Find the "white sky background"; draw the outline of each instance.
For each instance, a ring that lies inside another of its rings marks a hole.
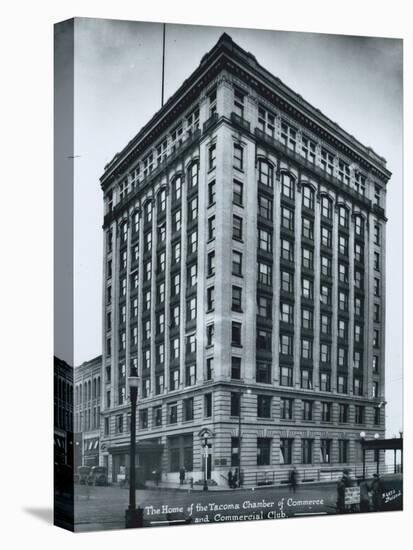
[[[363,143],[387,159],[387,165],[393,174],[388,187],[387,204],[387,282],[386,367],[387,430],[389,436],[397,434],[402,425],[402,112],[402,43],[398,40],[270,31],[179,25],[166,25],[165,99],[171,96],[198,65],[202,57],[225,31],[243,48],[253,53],[259,63]],[[120,21],[81,19],[76,24],[75,75],[75,156],[75,198],[75,365],[101,354],[102,278],[102,242],[103,200],[99,180],[105,165],[139,130],[160,107],[161,87],[162,25]]]

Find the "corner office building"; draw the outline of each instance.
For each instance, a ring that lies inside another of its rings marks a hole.
[[[348,467],[357,472],[361,463],[360,431],[369,439],[384,436],[385,266],[386,184],[390,176],[385,160],[351,136],[259,65],[255,58],[224,35],[166,104],[106,167],[101,182],[105,202],[104,253],[101,463],[108,466],[112,482],[128,463],[129,413],[127,378],[131,368],[136,367],[140,381],[137,418],[138,464],[147,479],[155,468],[161,469],[164,480],[177,480],[182,465],[197,482],[206,467],[208,477],[223,485],[228,468],[241,466],[246,486],[276,476],[284,480],[293,463],[307,477]],[[205,435],[208,443],[208,460],[204,460]]]

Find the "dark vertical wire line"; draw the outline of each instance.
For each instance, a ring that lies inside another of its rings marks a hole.
[[[162,86],[161,103],[161,107],[163,107],[164,103],[164,90],[165,70],[165,31],[166,25],[164,22],[163,27],[163,44],[162,63]]]

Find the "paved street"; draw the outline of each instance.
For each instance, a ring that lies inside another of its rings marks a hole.
[[[296,516],[330,514],[335,513],[336,496],[336,483],[326,483],[322,485],[317,484],[298,487],[296,493],[291,493],[287,487],[216,491],[204,492],[200,491],[164,490],[136,490],[137,504],[144,508],[144,526],[158,526],[172,524],[181,524],[188,520],[192,523],[204,523],[234,521],[248,521],[262,519],[280,519]],[[125,511],[128,503],[128,490],[117,487],[93,487],[77,486],[76,503],[76,531],[82,531],[123,528]]]

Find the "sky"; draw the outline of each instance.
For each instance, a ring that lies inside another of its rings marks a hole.
[[[198,65],[203,55],[212,48],[223,32],[227,32],[240,46],[253,54],[259,63],[364,144],[370,146],[387,160],[387,166],[393,174],[388,186],[387,205],[387,245],[386,268],[387,293],[386,316],[386,409],[387,435],[397,435],[402,426],[402,261],[402,215],[403,195],[402,176],[403,88],[402,65],[402,41],[388,38],[356,37],[319,34],[166,24],[165,99],[171,96]],[[158,110],[161,100],[162,24],[92,19],[77,19],[75,30],[75,230],[75,366],[98,355],[102,346],[102,244],[103,198],[99,182],[105,166]]]

